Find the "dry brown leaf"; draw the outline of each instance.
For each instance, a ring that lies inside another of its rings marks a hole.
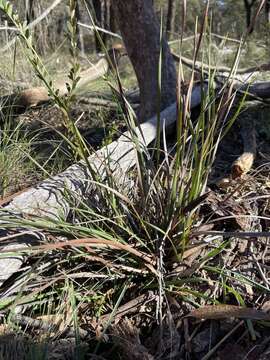
[[[256,320],[270,320],[270,314],[256,309],[239,306],[231,305],[208,305],[192,311],[187,315],[190,317],[194,317],[200,319],[215,319],[236,318]]]

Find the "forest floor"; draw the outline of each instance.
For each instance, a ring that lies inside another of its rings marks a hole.
[[[269,240],[270,210],[270,104],[261,102],[257,107],[242,113],[219,145],[205,193],[199,204],[188,240],[184,247],[181,259],[177,259],[169,250],[164,261],[166,269],[162,279],[158,279],[131,256],[99,251],[95,258],[90,249],[82,250],[78,247],[51,249],[30,256],[21,272],[7,281],[0,290],[0,360],[56,359],[131,359],[258,360],[270,360],[270,246]],[[57,174],[75,161],[69,147],[64,144],[59,133],[63,131],[61,113],[54,104],[46,104],[27,111],[19,116],[5,118],[0,141],[0,178],[2,205],[8,197],[33,185],[50,175]],[[77,96],[70,110],[72,118],[79,119],[78,128],[91,148],[96,149],[118,137],[125,129],[123,112],[111,96],[108,79],[91,84],[88,92]],[[66,239],[80,238],[89,234],[83,226],[91,228],[94,222],[89,208],[83,204],[82,208],[73,210],[68,223],[44,224],[45,243],[58,243]],[[232,162],[244,151],[240,133],[240,122],[252,121],[256,130],[257,152],[252,171],[239,178],[233,180],[230,176]],[[29,66],[24,62],[16,76],[16,83],[9,67],[1,75],[1,84],[4,94],[15,90],[18,79],[26,84],[34,84]],[[102,226],[94,228],[97,234],[110,234],[117,237],[115,225],[108,221],[122,216],[121,210],[104,209]],[[122,74],[124,88],[128,90],[136,86],[135,78],[130,67],[126,67]],[[103,99],[105,94],[114,105],[108,106],[92,105],[88,100],[94,95]],[[130,242],[135,248],[138,241],[146,235],[139,228],[138,237],[130,236]],[[58,57],[56,53],[46,62],[53,72]],[[267,55],[267,49],[262,48],[261,60]],[[173,145],[175,139],[170,135],[168,146]],[[132,226],[138,227],[137,217]],[[252,235],[239,236],[239,232]],[[251,54],[255,51],[250,44]],[[122,230],[119,238],[125,236]],[[118,264],[116,270],[111,264]],[[6,77],[9,81],[3,86]],[[254,236],[255,231],[261,235]],[[109,219],[112,212],[114,217]]]

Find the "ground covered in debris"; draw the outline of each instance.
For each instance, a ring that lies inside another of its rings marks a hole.
[[[190,232],[188,242],[180,259],[175,259],[171,251],[166,255],[163,265],[165,269],[161,278],[163,292],[159,294],[154,283],[151,265],[154,259],[150,254],[147,262],[143,259],[137,263],[112,253],[108,249],[94,254],[82,252],[75,248],[60,248],[61,235],[68,239],[83,229],[70,230],[72,234],[68,235],[64,224],[52,232],[45,231],[48,240],[62,250],[57,252],[49,245],[46,254],[33,254],[25,265],[25,270],[11,278],[1,290],[1,300],[0,359],[37,359],[39,355],[49,359],[157,359],[238,359],[270,359],[269,326],[270,295],[269,282],[270,256],[269,243],[269,191],[270,187],[269,168],[269,108],[267,104],[249,112],[248,117],[244,113],[221,142],[205,194],[198,201],[200,211],[196,213],[195,225]],[[250,172],[234,179],[231,175],[231,165],[243,151],[243,140],[241,136],[241,127],[246,126],[246,122],[251,121],[256,133],[257,150],[255,162]],[[103,110],[100,104],[89,111],[89,100],[80,99],[72,109],[75,119],[77,109],[81,112],[85,102],[86,109],[80,119],[86,138],[94,148],[99,147],[108,135],[100,126],[100,137],[97,136],[96,123],[91,130],[83,125]],[[21,116],[21,120],[35,129],[35,124],[32,119],[39,119],[44,126],[44,139],[51,130],[55,132],[60,114],[56,108],[50,106],[31,111]],[[117,105],[110,99],[110,112],[106,104],[106,117],[117,116]],[[109,137],[117,137],[125,125],[111,126]],[[80,217],[86,221],[86,217],[75,211],[73,225],[82,224]],[[31,280],[30,268],[35,269],[37,276]],[[136,247],[136,239],[132,239],[129,244]],[[5,309],[9,309],[9,318],[5,317]],[[47,151],[51,151],[52,142],[49,142]],[[85,263],[78,261],[81,257]],[[11,299],[12,305],[7,307]]]

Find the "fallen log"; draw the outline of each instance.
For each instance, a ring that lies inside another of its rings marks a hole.
[[[0,111],[2,111],[6,108],[12,106],[15,112],[18,113],[30,107],[36,106],[42,103],[49,101],[50,99],[47,88],[42,86],[38,87],[35,87],[28,89],[22,91],[18,94],[5,95],[0,98]],[[77,85],[76,90],[77,92],[84,88],[88,83],[101,77],[105,75],[109,68],[109,64],[106,58],[101,58],[97,63],[81,73],[80,75],[80,79]],[[68,92],[66,84],[71,81],[67,78],[55,82],[54,88],[59,90],[59,96],[65,96]]]
[[[247,91],[248,93],[256,96],[262,99],[269,99],[270,97],[270,81],[260,81],[262,82],[257,82],[252,84],[248,84],[240,85],[242,84],[235,85],[240,89],[243,91]]]
[[[0,113],[5,109],[9,109],[11,105],[14,112],[19,113],[30,107],[36,106],[42,103],[47,102],[51,99],[48,93],[48,88],[41,86],[24,90],[17,94],[17,93],[6,95],[0,97]],[[123,53],[123,47],[120,45],[115,45],[108,51],[108,55],[103,56],[96,64],[94,64],[89,68],[83,71],[79,74],[80,78],[76,86],[75,94],[80,92],[91,82],[105,75],[109,69],[115,67]],[[53,88],[58,90],[59,96],[64,96],[68,94],[67,84],[70,84],[70,79],[66,77],[57,81],[53,84]]]
[[[73,165],[60,174],[44,181],[16,197],[5,207],[0,215],[0,220],[5,228],[4,223],[9,224],[12,217],[28,216],[45,217],[51,219],[67,218],[70,208],[69,203],[65,195],[68,192],[72,194],[77,198],[81,198],[95,191],[95,183],[91,183],[92,173],[86,163],[82,161]],[[156,138],[158,129],[157,115],[134,129],[134,133],[126,132],[117,140],[113,142],[109,145],[101,149],[87,159],[92,169],[99,177],[100,181],[105,180],[108,170],[117,178],[126,179],[125,175],[129,169],[136,164],[137,153],[132,136],[136,133],[137,140],[143,150]],[[4,251],[16,252],[16,248],[24,246],[30,246],[34,239],[29,237],[23,237],[13,238],[11,242],[2,246],[0,258],[0,285],[13,274],[18,271],[24,260],[23,256],[17,255],[4,254]],[[176,102],[160,113],[160,128],[168,127],[176,121]],[[201,100],[201,86],[199,85],[193,89],[191,100],[191,107],[195,107],[199,105]],[[42,235],[35,231],[36,241]]]
[[[238,69],[231,75],[231,68],[224,66],[210,66],[199,61],[194,62],[194,61],[185,57],[181,57],[174,53],[172,53],[174,59],[178,62],[181,60],[182,63],[192,69],[201,73],[203,71],[208,77],[208,70],[217,72],[215,78],[218,85],[222,87],[222,84],[226,79],[231,78],[234,82],[233,89],[241,91],[246,92],[248,96],[255,97],[262,99],[270,99],[270,81],[259,81],[252,83],[253,79],[255,79],[262,72],[270,71],[270,63],[261,64],[257,66]]]

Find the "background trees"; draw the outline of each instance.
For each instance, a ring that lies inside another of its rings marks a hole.
[[[168,0],[168,7],[166,23],[166,27],[167,37],[170,38],[170,37],[175,30],[175,25],[177,6],[177,2],[174,0]]]
[[[212,32],[224,34],[229,32],[230,36],[239,37],[250,23],[253,14],[260,0],[216,0],[211,2],[210,13],[212,17]],[[40,48],[45,51],[57,47],[61,41],[63,41],[66,29],[67,10],[68,0],[63,0],[53,11],[53,15],[46,18],[47,19],[35,28],[36,40]],[[89,25],[89,18],[85,4],[87,5],[91,12],[95,21],[96,25],[102,28],[116,32],[117,28],[111,0],[77,0],[77,14],[81,22]],[[163,22],[168,38],[172,39],[178,35],[180,31],[180,23],[183,0],[153,0],[155,12],[159,20],[163,15]],[[12,2],[19,13],[27,22],[31,22],[31,19],[40,15],[47,8],[52,4],[53,0],[38,0],[34,1],[30,0],[13,0]],[[197,16],[201,16],[205,4],[205,0],[189,0],[188,4],[186,22],[185,28],[187,33],[193,33],[194,29],[194,21]],[[270,17],[270,1],[266,0],[265,5],[265,10],[261,13],[254,30],[253,37],[261,39],[268,36]],[[102,49],[93,32],[80,28],[81,38],[81,44],[83,39],[87,49],[93,51],[95,48],[99,53]],[[11,37],[15,34],[10,31],[6,32],[2,30],[0,33],[0,40],[6,40],[6,36]],[[105,33],[99,32],[104,44],[107,41],[108,37]],[[5,20],[3,16],[0,19],[0,27],[5,26]]]

